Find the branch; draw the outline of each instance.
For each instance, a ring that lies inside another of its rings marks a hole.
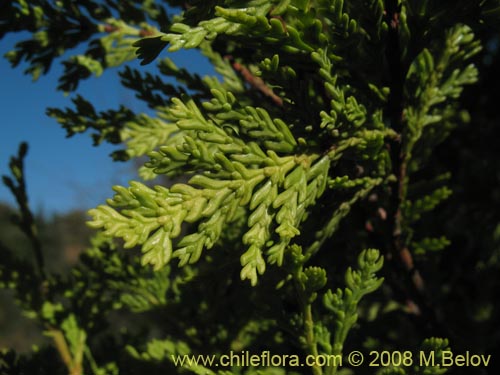
[[[47,333],[47,334],[53,338],[55,346],[62,360],[66,366],[69,372],[69,375],[80,375],[83,373],[82,364],[78,362],[79,363],[74,363],[68,344],[65,338],[63,333],[59,330],[54,328],[50,328]]]
[[[255,76],[250,70],[243,65],[237,62],[232,61],[232,65],[235,70],[253,87],[264,94],[266,96],[270,98],[273,102],[279,106],[283,106],[283,100],[273,92],[271,88],[259,77]],[[227,56],[228,60],[232,60],[232,56]]]
[[[405,224],[403,214],[403,205],[407,198],[408,179],[408,165],[411,154],[404,151],[403,144],[407,140],[403,139],[404,130],[407,125],[404,114],[404,96],[405,68],[401,60],[401,50],[399,37],[400,29],[400,21],[399,17],[400,7],[398,0],[387,0],[385,13],[386,21],[389,26],[386,55],[387,62],[390,73],[390,93],[387,110],[392,129],[400,135],[389,145],[393,164],[393,174],[398,178],[391,186],[391,193],[388,226],[392,240],[392,248],[391,255],[398,259],[410,281],[409,290],[403,290],[403,294],[406,294],[406,306],[416,315],[421,315],[430,322],[434,329],[444,332],[448,331],[438,322],[435,310],[431,304],[427,295],[424,280],[415,266],[412,254],[408,245],[408,233],[404,230]],[[401,287],[396,280],[392,281],[396,289],[407,289]]]

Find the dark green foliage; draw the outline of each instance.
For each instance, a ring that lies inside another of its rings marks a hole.
[[[120,78],[155,114],[137,114],[124,107],[99,112],[77,93],[72,100],[75,108],[48,110],[71,136],[91,130],[95,145],[105,142],[124,144],[116,159],[149,157],[140,170],[142,180],[113,188],[116,195],[105,204],[90,210],[90,226],[101,230],[66,277],[47,271],[42,246],[26,197],[23,170],[24,145],[11,163],[12,178],[4,178],[20,205],[19,226],[30,241],[36,263],[16,258],[12,250],[2,247],[1,286],[14,290],[23,310],[42,325],[60,357],[59,365],[71,374],[186,373],[228,375],[373,374],[375,369],[338,364],[218,366],[201,362],[176,365],[176,355],[226,355],[231,351],[305,356],[346,355],[351,350],[392,350],[434,352],[437,358],[449,347],[483,353],[494,350],[499,325],[493,321],[499,305],[490,298],[498,293],[498,214],[492,207],[500,195],[495,187],[483,198],[485,188],[499,185],[493,141],[498,132],[492,124],[498,117],[490,102],[487,74],[498,74],[498,38],[492,37],[490,26],[499,26],[499,1],[330,0],[170,1],[127,1],[8,2],[0,18],[0,35],[24,29],[33,35],[6,55],[14,67],[25,59],[34,78],[48,71],[53,61],[63,55],[64,72],[58,89],[68,92],[76,90],[81,79],[101,75],[104,69],[124,65]],[[212,63],[218,75],[201,77],[175,65],[168,55],[182,49],[196,49]],[[39,352],[30,357],[4,351],[1,360],[7,374],[25,371],[42,358]],[[377,374],[443,374],[449,369],[415,363],[410,366],[388,366]],[[157,63],[158,72],[131,68],[125,64],[138,57],[143,65]],[[67,56],[70,48],[89,41],[85,53]],[[488,133],[487,147],[482,149],[477,127]],[[474,337],[475,329],[494,334],[487,341]],[[489,371],[484,368],[469,369],[471,374]],[[473,85],[480,83],[472,100]]]

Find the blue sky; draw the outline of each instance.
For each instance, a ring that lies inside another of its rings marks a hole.
[[[66,133],[55,120],[45,115],[46,107],[64,107],[71,106],[71,98],[74,94],[66,96],[55,88],[62,68],[56,63],[49,74],[32,83],[31,77],[23,74],[23,66],[12,69],[3,56],[21,38],[16,35],[7,35],[0,43],[0,119],[0,175],[8,173],[8,163],[10,156],[16,153],[19,143],[23,141],[28,142],[30,147],[25,163],[25,168],[30,204],[34,211],[48,214],[59,213],[75,209],[89,209],[102,203],[113,194],[111,187],[116,184],[126,185],[129,180],[137,177],[131,164],[113,162],[109,155],[116,147],[105,144],[93,148],[91,137],[85,133],[66,139]],[[81,83],[77,92],[93,103],[98,110],[113,109],[123,103],[138,112],[146,110],[145,105],[135,98],[134,93],[120,85],[117,69],[111,69],[98,78],[93,77]],[[212,72],[211,66],[195,51],[181,51],[169,56],[180,66],[202,73]],[[14,200],[3,183],[0,187],[0,202],[14,204]],[[134,62],[135,68],[140,65]]]

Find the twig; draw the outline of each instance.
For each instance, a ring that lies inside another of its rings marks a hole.
[[[103,32],[110,33],[112,33],[121,30],[121,28],[120,27],[108,24],[105,24],[102,28]],[[145,37],[152,36],[156,34],[155,31],[146,29],[140,29],[138,33],[139,36],[141,37]]]
[[[408,237],[404,230],[404,220],[402,208],[407,198],[409,154],[403,151],[403,133],[405,121],[403,108],[404,108],[403,88],[404,78],[404,69],[401,60],[401,54],[399,42],[399,5],[397,0],[388,0],[385,12],[386,21],[389,25],[387,50],[386,56],[391,75],[391,93],[389,97],[388,108],[392,129],[400,135],[399,139],[395,139],[390,145],[391,157],[393,161],[393,173],[398,177],[391,189],[390,213],[388,222],[392,240],[392,253],[402,266],[406,274],[410,278],[409,290],[404,291],[408,294],[405,303],[415,315],[421,315],[426,318],[431,325],[443,333],[447,331],[438,320],[435,309],[430,302],[426,290],[424,280],[414,264],[414,260],[408,245]]]
[[[52,337],[57,350],[59,353],[62,360],[66,366],[69,372],[69,375],[82,375],[83,371],[81,362],[75,363],[72,356],[70,351],[66,340],[63,334],[60,330],[51,327],[48,331],[48,335]]]
[[[269,97],[273,102],[279,106],[283,106],[283,100],[272,91],[272,90],[261,78],[254,75],[250,72],[250,70],[241,64],[235,61],[232,61],[232,65],[235,70],[253,87],[261,92],[265,95]],[[232,56],[226,56],[226,58],[232,60]]]

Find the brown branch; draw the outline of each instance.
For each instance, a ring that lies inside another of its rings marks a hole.
[[[155,35],[155,32],[151,30],[141,29],[139,32],[139,36],[143,37],[147,37]]]
[[[103,28],[103,31],[107,33],[112,33],[119,30],[119,28],[115,26],[107,24],[105,24]]]
[[[387,109],[393,130],[399,134],[399,139],[393,140],[389,146],[393,165],[393,173],[397,178],[395,183],[391,185],[391,196],[388,213],[388,229],[391,239],[391,254],[394,258],[397,273],[404,271],[404,277],[408,280],[407,287],[400,285],[397,277],[392,280],[395,289],[405,295],[404,300],[409,311],[413,314],[422,317],[416,322],[423,329],[430,330],[429,334],[449,336],[449,331],[444,323],[438,317],[437,311],[431,302],[422,276],[416,266],[408,244],[409,240],[408,232],[405,228],[405,222],[403,207],[407,199],[409,155],[404,152],[404,129],[405,125],[404,108],[404,82],[405,72],[404,65],[401,59],[401,50],[399,41],[400,11],[397,0],[387,0],[385,13],[386,21],[389,26],[387,37],[386,59],[391,76],[390,81],[391,92],[389,98]]]
[[[102,29],[104,33],[105,32],[108,33],[112,33],[120,30],[120,28],[116,26],[108,24],[105,24]],[[156,34],[153,30],[145,29],[140,29],[139,32],[139,36],[142,37],[147,37],[152,36]]]
[[[400,135],[399,140],[392,141],[389,147],[393,164],[393,174],[398,177],[391,187],[391,198],[389,214],[389,228],[391,228],[393,255],[400,259],[406,269],[409,270],[414,268],[412,256],[407,247],[403,235],[403,219],[402,206],[406,198],[407,172],[407,158],[403,151],[403,142],[402,138],[404,125],[403,110],[403,70],[402,66],[399,39],[399,11],[397,1],[393,0],[388,0],[385,12],[386,21],[389,25],[387,44],[386,57],[389,69],[391,74],[390,79],[390,94],[388,104],[388,114],[390,118],[392,128]]]
[[[408,155],[403,152],[403,137],[405,121],[403,108],[404,104],[403,86],[404,80],[404,70],[401,58],[401,50],[399,40],[399,9],[398,2],[394,0],[388,0],[385,12],[386,21],[389,26],[386,55],[388,65],[391,75],[390,82],[391,92],[388,103],[388,112],[393,130],[399,134],[398,139],[392,141],[389,146],[393,163],[393,174],[398,177],[391,187],[390,209],[387,210],[388,228],[391,234],[392,254],[397,262],[401,265],[410,282],[410,289],[402,293],[407,294],[405,298],[407,307],[413,314],[418,315],[425,310],[427,314],[429,311],[427,298],[425,298],[425,285],[424,280],[415,266],[413,257],[408,245],[408,238],[404,226],[404,217],[402,208],[407,198],[408,174]]]
[[[404,78],[399,39],[399,12],[398,1],[391,0],[387,2],[387,8],[385,12],[386,21],[389,25],[387,49],[386,56],[391,75],[390,81],[391,91],[388,104],[388,109],[392,127],[396,132],[400,134],[400,140],[390,143],[391,157],[393,161],[393,174],[397,176],[397,180],[392,186],[391,202],[392,214],[392,239],[394,252],[395,252],[407,271],[414,269],[414,264],[412,256],[405,243],[403,228],[403,219],[402,206],[406,200],[407,176],[407,156],[403,151],[403,142],[402,138],[404,125],[403,98],[403,86]]]
[[[283,106],[283,100],[273,92],[271,88],[259,77],[255,76],[250,70],[238,62],[232,61],[232,65],[235,70],[240,73],[244,80],[246,81],[253,87],[268,97],[276,104],[279,106]],[[225,57],[231,60],[231,56],[227,56]]]

